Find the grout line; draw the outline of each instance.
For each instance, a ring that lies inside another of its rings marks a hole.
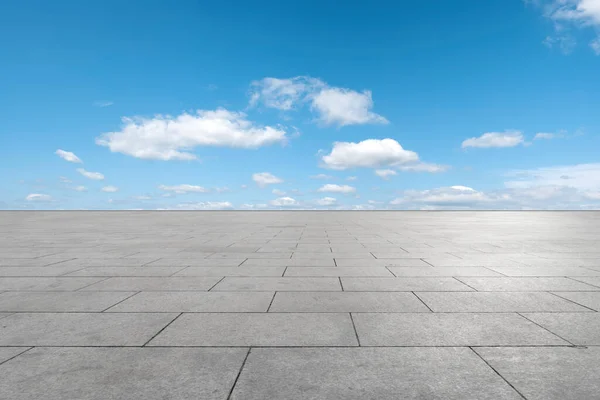
[[[105,309],[99,312],[102,313],[108,310],[113,307],[114,307],[123,302],[127,300],[140,293],[142,292],[140,291],[138,291],[133,294],[118,302]],[[91,291],[90,293],[92,293]]]
[[[521,398],[527,400],[525,396],[520,392],[505,378],[493,367],[478,353],[472,348],[474,347],[469,346],[468,348],[472,351],[490,368],[512,388],[516,393],[520,395]]]
[[[462,281],[457,277],[453,276],[452,277],[452,278],[467,286],[477,292],[479,291],[477,289]]]
[[[155,338],[161,333],[177,319],[184,313],[182,312],[176,316],[168,323],[162,328],[154,335],[147,341],[140,347],[145,347]]]
[[[482,267],[480,268],[484,268],[495,273],[502,275],[502,277],[518,277],[520,276],[515,276],[507,275],[503,273],[492,269],[493,267],[480,266]]]
[[[350,317],[354,331],[359,348],[360,347],[361,347],[360,341],[356,328],[351,311],[350,313],[348,313]]]
[[[182,269],[178,270],[175,272],[167,276],[168,277],[172,277],[177,274],[181,272],[190,267],[191,266],[184,266]]]
[[[581,278],[579,277],[575,277],[565,276],[565,278],[573,280],[577,282],[579,282],[593,287],[600,288],[600,285],[598,285],[592,284],[575,278]]]
[[[209,292],[222,281],[226,278],[225,277],[224,275],[223,277],[207,290],[207,292]]]
[[[277,291],[275,291],[272,298],[266,311],[264,311],[268,313],[272,305],[274,300],[277,293]]]
[[[435,266],[427,261],[423,258],[420,258],[420,260],[424,262],[432,267],[436,268],[435,267]]]
[[[521,313],[519,312],[516,313],[516,314],[531,322],[536,325],[552,334],[557,337],[568,343],[569,343],[574,346],[578,346],[577,345],[557,334],[553,332],[549,329],[539,324],[533,320],[532,320]]]
[[[411,293],[418,298],[421,302],[422,303],[427,307],[427,310],[428,308],[430,312],[434,312],[433,311],[419,296],[413,291],[409,292]]]
[[[56,262],[48,264],[43,265],[43,267],[53,266],[54,265],[62,263],[69,261],[75,260],[78,258],[74,257],[76,258],[73,258]]]
[[[36,347],[34,346],[35,347],[30,347],[23,351],[17,354],[16,355],[5,360],[0,362],[0,365],[2,365],[7,362],[29,351],[34,348]],[[11,347],[10,345],[9,347]],[[19,345],[18,347],[20,347]]]
[[[112,277],[107,277],[105,278],[100,280],[84,286],[73,291],[76,292],[81,291],[82,289],[95,285],[95,284],[103,282],[111,278]]]
[[[595,312],[599,312],[598,311],[592,308],[576,302],[567,298],[560,296],[554,292],[547,291],[546,293],[548,293],[555,296],[568,301],[575,304],[590,310]]]
[[[233,392],[246,363],[252,349],[252,347],[250,347],[243,361],[239,371],[236,377],[227,397],[227,400],[230,400],[232,396]]]

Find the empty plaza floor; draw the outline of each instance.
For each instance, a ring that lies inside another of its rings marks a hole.
[[[0,212],[0,399],[141,399],[461,399],[600,399],[600,212],[498,212],[218,211],[18,212]]]

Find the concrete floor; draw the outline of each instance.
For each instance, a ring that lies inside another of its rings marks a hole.
[[[124,212],[0,212],[0,398],[9,399],[382,399],[600,399],[600,213],[576,212]]]

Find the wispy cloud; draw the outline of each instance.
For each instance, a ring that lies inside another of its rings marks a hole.
[[[92,104],[96,107],[98,107],[103,108],[111,106],[115,103],[111,101],[97,101]]]
[[[78,157],[72,152],[61,150],[63,149],[59,149],[54,153],[63,159],[69,162],[76,163],[82,163],[82,160]]]
[[[86,171],[86,170],[82,168],[78,168],[77,171],[78,172],[85,177],[92,180],[104,180],[105,178],[103,174],[98,172],[94,172]]]

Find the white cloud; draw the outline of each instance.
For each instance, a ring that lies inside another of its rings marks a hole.
[[[255,183],[260,187],[264,187],[270,184],[277,184],[285,182],[280,178],[279,178],[268,172],[263,172],[261,173],[256,173],[252,175],[252,178]]]
[[[96,144],[107,147],[113,152],[117,152],[143,159],[172,160],[193,160],[197,158],[191,151],[198,146],[230,147],[237,148],[256,148],[278,142],[285,143],[287,140],[286,133],[281,127],[259,126],[247,120],[244,113],[233,112],[223,109],[218,109],[214,111],[199,110],[194,114],[184,113],[176,117],[166,116],[157,116],[153,118],[136,117],[123,119],[123,125],[120,131],[105,133],[96,139]]]
[[[334,177],[330,175],[322,174],[317,174],[319,175],[310,176],[310,179],[318,179],[329,180],[334,179]]]
[[[330,169],[343,170],[355,167],[360,167],[373,168],[387,166],[393,166],[418,161],[419,157],[415,152],[403,149],[401,145],[395,140],[391,139],[385,139],[381,140],[373,139],[368,139],[357,143],[351,142],[335,142],[331,153],[322,157],[323,166]]]
[[[78,157],[72,152],[66,151],[59,149],[54,153],[63,159],[69,162],[78,163],[82,163],[82,160]]]
[[[68,184],[73,182],[69,179],[65,177],[61,176],[60,178],[59,176],[59,179],[61,183],[65,183]]]
[[[474,147],[475,148],[501,148],[514,147],[524,142],[524,137],[520,131],[507,131],[503,133],[493,132],[489,133],[485,133],[481,136],[477,138],[475,137],[463,141],[462,148]]]
[[[450,187],[444,187],[436,189],[420,191],[412,190],[405,191],[402,197],[395,199],[390,202],[391,205],[396,205],[420,203],[424,204],[465,207],[474,206],[483,202],[488,202],[492,199],[484,193],[480,192],[468,187],[460,186],[454,186]]]
[[[316,200],[316,203],[321,206],[331,206],[336,204],[337,202],[338,201],[334,198],[330,197],[326,197]]]
[[[296,206],[299,204],[294,198],[288,197],[281,197],[274,200],[270,201],[270,205],[275,206],[283,207]]]
[[[443,172],[447,171],[450,167],[445,165],[433,164],[420,162],[418,163],[409,165],[405,165],[397,167],[399,170],[407,172],[421,172],[436,173]]]
[[[321,192],[342,193],[346,194],[350,193],[354,193],[356,192],[356,188],[348,185],[326,184],[316,190],[318,191],[316,192]]]
[[[397,172],[393,170],[387,169],[383,169],[385,170],[375,170],[375,174],[383,179],[387,179],[391,176],[397,175]]]
[[[250,106],[255,106],[260,103],[267,107],[284,111],[288,111],[306,103],[310,103],[310,109],[317,114],[317,118],[322,124],[342,126],[362,124],[369,124],[388,123],[387,119],[371,111],[373,107],[372,93],[367,90],[360,92],[345,88],[327,86],[322,80],[305,76],[299,76],[293,78],[281,79],[269,77],[252,83],[250,91]]]
[[[278,189],[274,189],[273,188],[272,193],[278,196],[283,196],[287,193],[286,192]]]
[[[541,7],[543,11],[543,15],[553,21],[554,25],[555,36],[548,36],[543,42],[546,46],[551,48],[557,45],[566,54],[570,53],[576,45],[576,40],[574,36],[574,32],[586,28],[594,28],[597,33],[600,26],[600,0],[536,0],[529,2]],[[595,53],[600,55],[600,38],[591,41],[590,46]]]
[[[505,182],[506,188],[531,188],[549,186],[573,188],[582,191],[587,191],[600,190],[600,163],[591,163],[589,164],[582,164],[541,168],[529,170],[520,170],[511,172],[507,175],[518,179]]]
[[[102,108],[112,106],[114,103],[111,101],[95,101],[93,105],[97,107],[101,107]]]
[[[85,177],[89,179],[96,180],[104,180],[104,178],[105,178],[103,174],[98,172],[89,172],[82,168],[78,168],[77,171],[78,172]]]
[[[215,190],[217,193],[224,193],[232,191],[227,187],[219,187],[215,188]]]
[[[227,201],[223,202],[196,202],[184,203],[178,204],[173,207],[165,208],[160,208],[163,210],[218,210],[233,209],[233,204]]]
[[[308,77],[300,76],[295,78],[283,79],[268,77],[261,80],[252,82],[250,92],[251,96],[250,105],[254,106],[261,101],[266,107],[286,111],[293,109],[297,104],[306,100],[306,95],[325,86],[325,83],[318,79]]]
[[[85,186],[80,185],[80,186],[73,187],[73,190],[80,192],[84,192],[88,190],[87,189]]]
[[[345,179],[348,181],[354,181],[358,179],[356,176],[350,176]]]
[[[134,196],[133,199],[136,200],[150,200],[151,198],[150,196],[144,195],[140,195],[138,196]]]
[[[25,199],[26,201],[35,202],[47,202],[52,201],[52,197],[50,195],[44,194],[28,194]]]
[[[373,106],[372,93],[366,90],[361,93],[352,90],[339,88],[329,88],[321,91],[313,97],[312,102],[311,109],[318,113],[320,122],[326,125],[336,125],[341,126],[365,124],[387,124],[388,120],[381,116],[370,111]]]
[[[555,0],[553,4],[550,5],[550,17],[556,20],[564,20],[571,21],[585,25],[600,25],[600,0]]]
[[[548,140],[560,137],[563,137],[559,134],[551,133],[536,133],[535,137],[534,135],[534,140],[538,140],[543,139]]]
[[[207,193],[209,190],[201,186],[185,184],[178,185],[170,186],[162,185],[158,186],[159,189],[165,191],[169,192],[173,192],[177,194],[198,193]]]
[[[109,193],[113,193],[118,191],[119,189],[117,187],[113,186],[106,186],[102,188],[101,191]]]

